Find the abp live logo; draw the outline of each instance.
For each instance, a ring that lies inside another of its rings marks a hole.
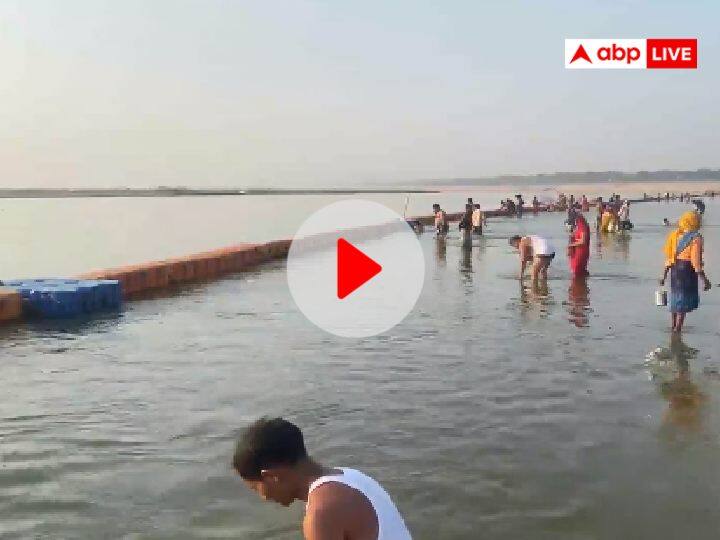
[[[652,38],[642,39],[565,39],[565,69],[697,69],[698,59],[697,38],[668,38],[662,39]]]

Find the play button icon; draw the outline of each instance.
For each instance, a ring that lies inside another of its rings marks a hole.
[[[345,337],[366,337],[386,332],[404,319],[414,306],[421,292],[424,280],[425,262],[421,246],[415,233],[399,215],[383,205],[365,200],[350,199],[334,203],[322,208],[307,218],[293,238],[287,261],[287,278],[290,291],[301,312],[315,325],[328,332]]]
[[[381,272],[382,267],[376,262],[343,238],[337,240],[337,295],[339,299],[343,299]]]

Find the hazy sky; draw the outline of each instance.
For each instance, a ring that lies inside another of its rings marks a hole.
[[[330,0],[322,1],[0,0],[0,187],[160,185],[310,186],[574,170],[720,167],[720,1],[454,1]],[[567,37],[699,37],[699,70],[654,71],[564,70],[562,41]]]

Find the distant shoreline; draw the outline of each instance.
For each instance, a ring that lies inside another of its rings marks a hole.
[[[580,184],[627,183],[678,182],[720,182],[720,169],[701,168],[694,170],[664,170],[629,172],[617,171],[595,171],[542,173],[526,175],[502,175],[491,177],[439,179],[427,179],[419,182],[420,185],[432,186],[437,185],[464,187],[480,184],[488,186],[497,185],[516,185],[531,186],[541,184]]]
[[[392,194],[433,194],[462,191],[482,190],[491,193],[508,190],[513,192],[538,193],[550,189],[560,192],[580,194],[592,186],[601,191],[616,189],[643,192],[653,195],[658,192],[691,190],[706,191],[720,191],[720,180],[713,178],[654,179],[616,178],[600,181],[582,177],[564,178],[539,175],[532,177],[503,177],[504,183],[487,179],[464,179],[448,180],[443,184],[418,182],[419,187],[404,185],[396,187],[358,188],[251,188],[244,189],[232,188],[216,188],[208,189],[159,186],[155,188],[0,188],[0,199],[36,198],[40,199],[61,198],[151,198],[232,196],[274,195],[278,196]]]
[[[430,189],[290,189],[203,189],[169,188],[154,188],[150,189],[136,188],[119,189],[115,188],[107,189],[50,189],[38,188],[36,189],[0,189],[0,199],[27,198],[128,198],[161,197],[235,196],[272,195],[338,195],[375,194],[438,193],[440,190]]]

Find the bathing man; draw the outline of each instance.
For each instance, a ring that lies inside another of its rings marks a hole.
[[[547,272],[548,268],[555,256],[555,250],[550,241],[545,238],[534,235],[524,237],[517,235],[510,238],[508,243],[519,251],[520,261],[520,268],[519,279],[524,279],[525,271],[528,263],[532,263],[532,280],[536,282],[539,276],[547,280]]]
[[[233,466],[248,487],[255,491],[262,499],[276,502],[286,507],[297,500],[306,501],[306,509],[302,527],[305,540],[411,540],[410,534],[400,514],[389,495],[375,480],[354,469],[327,467],[315,461],[307,454],[302,433],[297,426],[281,418],[261,418],[246,429],[242,435],[233,458]]]

